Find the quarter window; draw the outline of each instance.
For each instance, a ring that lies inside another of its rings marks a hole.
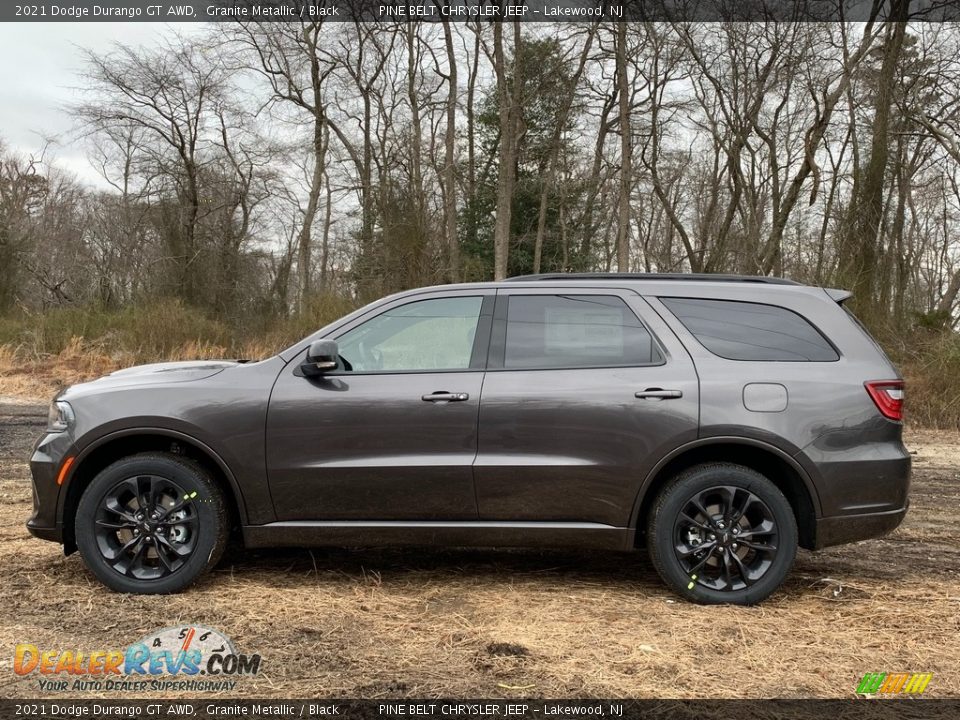
[[[621,298],[614,296],[584,295],[510,295],[507,317],[504,368],[531,369],[624,366],[642,365],[661,362],[662,358],[650,334]]]
[[[482,296],[429,299],[410,303],[390,309],[342,335],[338,339],[342,369],[348,372],[464,370],[470,367],[482,301]]]
[[[726,359],[752,361],[797,361],[820,362],[836,361],[839,357],[835,349],[815,327],[800,315],[783,307],[749,302],[686,298],[660,298],[661,302],[667,307],[707,350]]]

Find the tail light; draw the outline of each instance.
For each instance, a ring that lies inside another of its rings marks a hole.
[[[903,421],[904,384],[903,380],[879,380],[877,381],[868,381],[864,383],[867,391],[882,415],[890,420]]]

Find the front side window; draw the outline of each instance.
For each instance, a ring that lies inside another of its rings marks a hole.
[[[620,297],[612,296],[588,295],[511,295],[508,303],[504,367],[510,369],[539,369],[646,365],[661,362],[662,358],[648,331]]]
[[[441,298],[418,301],[392,308],[345,333],[337,339],[342,369],[348,372],[384,372],[458,370],[469,370],[483,297],[477,296]]]
[[[691,298],[661,298],[660,300],[707,350],[725,359],[752,361],[815,361],[820,362],[837,361],[839,357],[835,349],[813,325],[800,315],[783,307],[747,302]]]

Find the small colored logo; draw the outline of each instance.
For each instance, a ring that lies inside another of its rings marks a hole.
[[[933,673],[865,673],[857,688],[856,693],[866,695],[885,694],[889,695],[902,694],[919,695],[923,693],[932,678]]]

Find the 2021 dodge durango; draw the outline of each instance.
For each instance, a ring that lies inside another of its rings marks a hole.
[[[841,305],[850,293],[771,278],[708,275],[550,274],[486,283],[423,288],[384,298],[358,310],[262,362],[177,362],[134,367],[61,391],[50,408],[49,426],[31,457],[35,509],[27,525],[32,534],[78,551],[93,574],[118,592],[163,593],[181,590],[218,561],[233,529],[247,547],[340,545],[573,546],[614,551],[646,548],[662,580],[681,596],[700,603],[758,603],[778,588],[791,568],[798,547],[813,549],[882,535],[899,525],[908,507],[910,457],[902,443],[903,380],[871,337]]]

